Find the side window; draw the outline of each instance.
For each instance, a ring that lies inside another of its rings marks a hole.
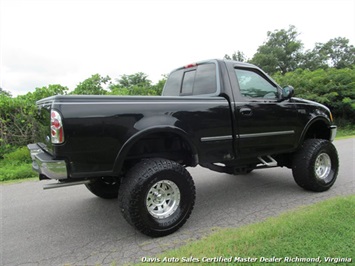
[[[240,89],[241,95],[248,98],[261,98],[276,99],[278,96],[278,90],[276,86],[271,83],[263,77],[256,72],[250,70],[242,69],[235,69]]]

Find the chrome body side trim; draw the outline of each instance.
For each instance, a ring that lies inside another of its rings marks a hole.
[[[241,134],[240,133],[239,138],[248,138],[265,137],[274,136],[287,135],[294,134],[295,132],[294,130],[290,130],[288,131],[279,131],[273,132],[257,133],[245,134]]]
[[[236,138],[245,139],[245,138],[249,138],[266,137],[273,136],[288,135],[293,134],[296,132],[294,130],[291,130],[287,131],[280,131],[272,132],[258,133],[244,134],[236,135]],[[225,135],[227,136],[219,136],[203,137],[201,138],[201,142],[224,141],[227,140],[232,140],[234,136],[230,135]]]
[[[225,136],[217,136],[207,137],[203,137],[201,138],[201,142],[205,142],[220,141],[231,140],[233,139],[232,135],[227,135]]]

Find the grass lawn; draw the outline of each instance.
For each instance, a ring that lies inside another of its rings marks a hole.
[[[3,159],[0,160],[0,182],[9,181],[9,180],[26,179],[38,176],[32,169],[32,162],[29,151],[26,147],[22,147],[17,149],[12,152],[5,154]]]
[[[38,174],[32,170],[32,164],[30,163],[11,163],[1,162],[0,160],[0,182],[5,182],[19,180],[30,179],[28,178],[38,177]]]
[[[301,208],[284,214],[274,218],[270,218],[265,221],[235,229],[222,229],[203,239],[171,251],[145,259],[157,260],[161,262],[153,265],[165,265],[164,260],[175,260],[174,265],[187,265],[189,261],[205,265],[221,265],[227,264],[250,265],[260,264],[279,265],[291,264],[296,265],[332,265],[336,263],[340,265],[348,265],[355,262],[355,195],[335,198],[310,206]],[[138,265],[146,265],[151,263],[142,263]]]
[[[353,126],[349,126],[347,127],[341,128],[337,130],[337,132],[336,139],[349,138],[354,137],[355,135],[355,127]]]

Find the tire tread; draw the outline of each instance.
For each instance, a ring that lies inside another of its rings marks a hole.
[[[121,211],[124,217],[128,223],[135,227],[141,232],[149,236],[157,237],[167,235],[179,229],[186,221],[189,217],[192,211],[195,199],[195,187],[191,176],[186,169],[177,163],[169,160],[163,159],[155,158],[151,159],[143,160],[135,165],[127,174],[125,178],[122,179],[119,195],[119,199]],[[152,175],[164,170],[172,170],[178,173],[184,178],[192,192],[192,197],[193,201],[191,202],[192,206],[177,226],[169,230],[162,230],[160,231],[149,228],[142,219],[139,210],[139,197],[144,189],[144,184]]]
[[[336,179],[338,171],[338,155],[336,150],[333,144],[327,140],[323,139],[307,139],[301,146],[299,150],[295,154],[293,160],[293,164],[292,169],[295,182],[301,187],[307,190],[318,192],[326,191],[333,185]],[[334,157],[334,161],[332,161],[332,164],[335,164],[336,169],[334,174],[335,176],[329,184],[325,185],[321,185],[317,182],[315,178],[312,178],[314,170],[312,163],[314,159],[315,161],[314,155],[322,149],[328,149],[332,153]]]

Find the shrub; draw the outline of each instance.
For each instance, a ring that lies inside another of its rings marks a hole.
[[[329,107],[333,113],[336,120],[345,120],[349,123],[355,123],[355,68],[354,68],[334,69],[336,68],[320,69],[314,71],[298,69],[292,72],[287,73],[284,75],[277,74],[272,77],[282,86],[291,85],[295,87],[296,98],[298,97],[316,101]]]
[[[4,155],[4,159],[0,161],[0,181],[4,181],[11,180],[29,178],[34,177],[37,175],[32,169],[32,163],[31,165],[32,160],[30,156],[30,153],[27,147],[20,147],[11,152]]]
[[[35,177],[37,176],[35,172],[32,169],[32,168],[31,164],[12,165],[8,164],[4,164],[4,162],[0,163],[0,181],[4,181],[11,180],[28,178]]]
[[[32,161],[31,159],[29,149],[28,151],[27,147],[20,147],[22,148],[18,148],[14,151],[4,155],[4,163],[14,165],[26,163],[31,163]]]

